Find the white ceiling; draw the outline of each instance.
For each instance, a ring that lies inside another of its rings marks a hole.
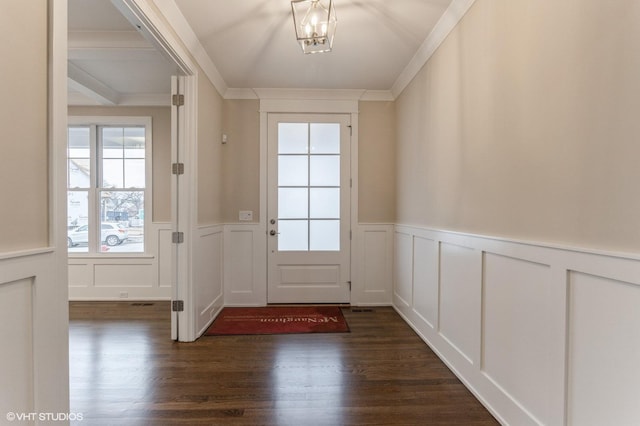
[[[390,90],[451,4],[453,0],[334,0],[338,22],[333,51],[329,53],[305,55],[296,41],[289,0],[152,0],[156,7],[173,23],[183,23],[178,33],[191,49],[202,47],[227,87],[235,89],[282,88]],[[122,0],[69,0],[69,46],[70,104],[97,104],[114,105],[159,104],[167,101],[170,88],[170,75],[177,73],[177,68],[152,46],[115,8]]]

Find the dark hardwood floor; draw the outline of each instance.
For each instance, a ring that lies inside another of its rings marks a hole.
[[[193,343],[177,343],[170,340],[168,302],[156,302],[149,305],[128,303],[72,302],[70,306],[70,365],[71,411],[83,415],[82,425],[351,425],[494,425],[499,424],[397,314],[392,308],[385,307],[357,312],[342,308],[352,333],[292,335],[203,337]]]

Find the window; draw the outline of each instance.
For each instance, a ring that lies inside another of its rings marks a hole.
[[[340,168],[340,123],[278,123],[278,233],[278,251],[340,251],[340,200],[341,192],[340,183],[341,179]]]
[[[145,211],[149,211],[151,193],[150,184],[151,145],[150,138],[151,120],[147,118],[70,119],[68,131],[68,167],[67,171],[68,193],[68,253],[145,253]]]

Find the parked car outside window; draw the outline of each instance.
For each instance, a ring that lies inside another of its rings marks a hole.
[[[101,225],[101,242],[102,242],[109,246],[115,246],[123,243],[128,237],[128,231],[125,227],[118,223],[109,223],[103,222]],[[81,244],[88,244],[88,235],[89,225],[83,225],[74,230],[68,230],[68,247],[72,247]]]

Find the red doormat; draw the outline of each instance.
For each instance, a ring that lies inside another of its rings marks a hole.
[[[318,333],[349,332],[349,328],[340,308],[331,306],[315,306],[297,307],[260,307],[244,308],[234,307],[224,308],[204,335],[244,335],[267,334]]]

